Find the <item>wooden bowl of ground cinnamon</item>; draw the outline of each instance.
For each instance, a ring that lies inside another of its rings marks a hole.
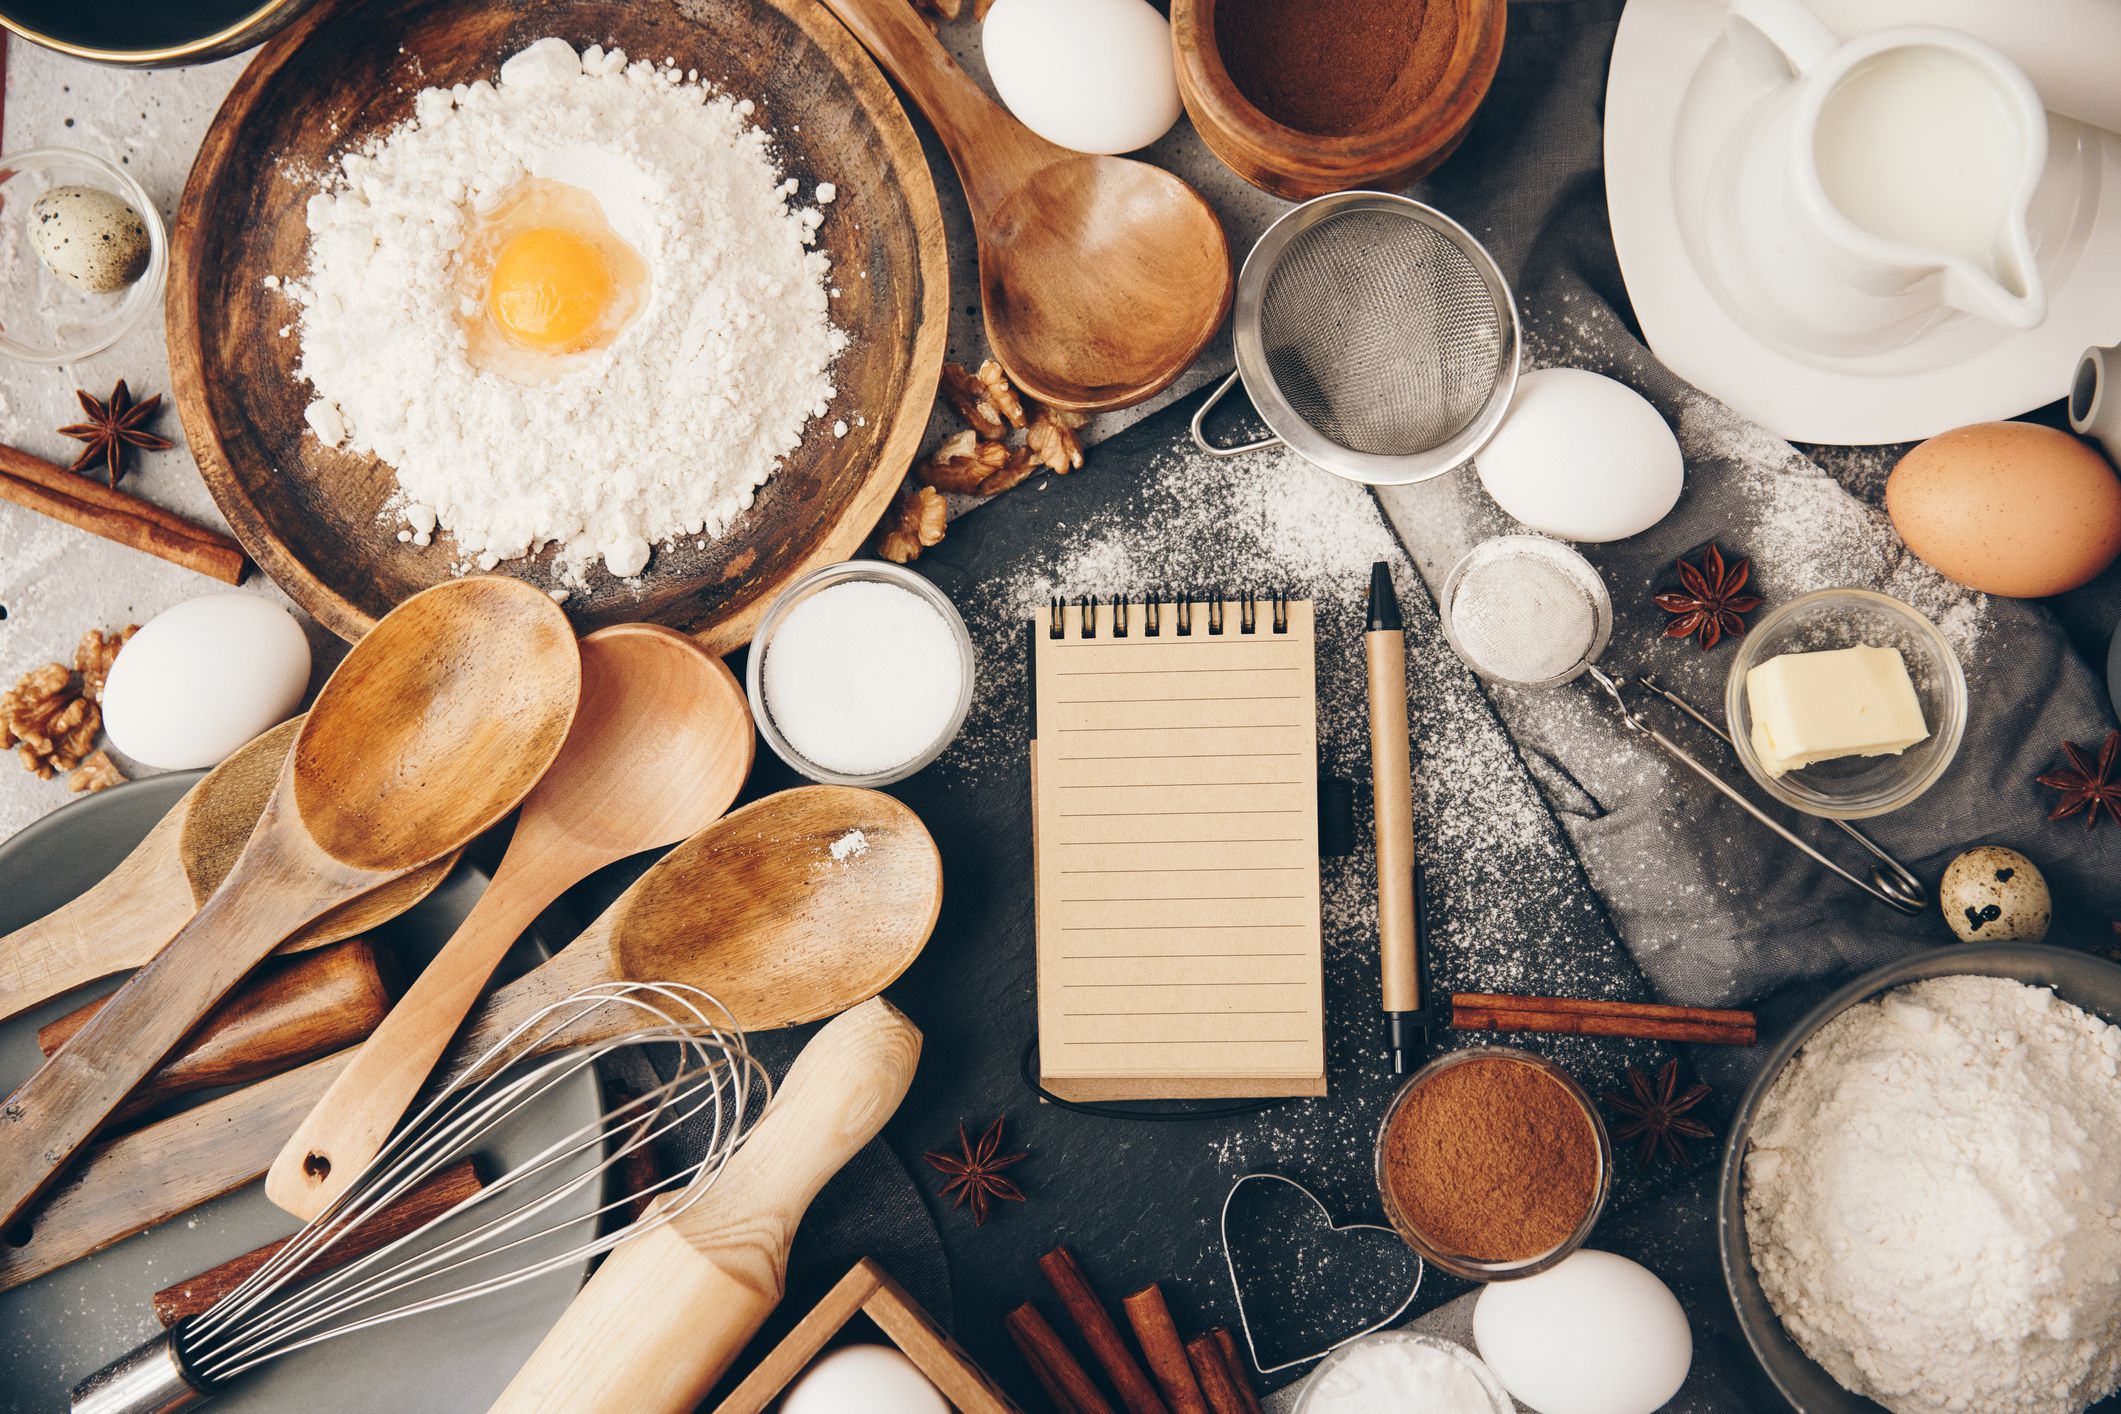
[[[1583,1244],[1602,1210],[1611,1182],[1611,1149],[1607,1132],[1590,1099],[1564,1071],[1537,1056],[1508,1047],[1476,1047],[1444,1055],[1416,1072],[1388,1107],[1376,1149],[1377,1178],[1386,1213],[1403,1238],[1429,1262],[1456,1275],[1480,1281],[1524,1277],[1546,1270]]]
[[[1497,70],[1504,36],[1506,0],[1301,0],[1172,0],[1172,18],[1180,97],[1206,143],[1239,175],[1272,194],[1298,200],[1341,190],[1402,187],[1436,167],[1459,143]]]

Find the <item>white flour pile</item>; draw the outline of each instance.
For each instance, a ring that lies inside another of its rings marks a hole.
[[[1835,1018],[1798,1054],[1764,1099],[1745,1162],[1747,1232],[1763,1286],[1792,1337],[1842,1384],[1902,1414],[2073,1414],[2121,1386],[2121,1030],[2039,989],[2000,978],[1952,977],[1904,987]]]
[[[486,567],[558,544],[561,575],[573,584],[596,557],[621,578],[641,572],[654,545],[681,536],[722,536],[836,395],[829,367],[847,340],[830,322],[826,254],[811,247],[823,212],[791,205],[796,183],[782,180],[767,132],[751,124],[752,102],[718,94],[675,70],[545,38],[506,61],[496,82],[421,91],[413,120],[341,159],[327,192],[310,200],[309,271],[285,287],[300,304],[301,374],[316,389],[308,420],[322,441],[378,457],[396,470],[407,539],[424,546],[439,526],[455,536],[457,568]],[[569,183],[594,194],[612,228],[643,257],[651,276],[647,306],[608,348],[579,356],[553,381],[532,387],[474,367],[467,355],[459,252],[478,217],[529,177]]]

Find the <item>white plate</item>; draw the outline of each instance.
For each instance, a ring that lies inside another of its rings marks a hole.
[[[1609,76],[1604,132],[1609,213],[1620,265],[1636,314],[1652,351],[1677,375],[1791,441],[1858,445],[1917,440],[1966,423],[2012,417],[2062,397],[2081,349],[2121,337],[2121,137],[2050,113],[2050,163],[2033,208],[2038,259],[2050,293],[2050,316],[2033,331],[2015,332],[1966,316],[1955,317],[1903,349],[1873,357],[1838,358],[1784,345],[1747,327],[1713,273],[1703,235],[1715,160],[1732,131],[1769,88],[1738,67],[1724,38],[1724,0],[1631,0],[1621,17]]]

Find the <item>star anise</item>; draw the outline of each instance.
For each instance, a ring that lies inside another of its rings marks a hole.
[[[1603,1097],[1607,1106],[1625,1118],[1613,1135],[1622,1143],[1635,1141],[1637,1166],[1648,1166],[1660,1153],[1667,1154],[1683,1167],[1692,1167],[1684,1140],[1713,1138],[1711,1128],[1685,1116],[1712,1093],[1706,1085],[1694,1084],[1681,1091],[1678,1086],[1678,1062],[1668,1059],[1660,1069],[1654,1082],[1642,1069],[1630,1064],[1625,1071],[1632,1095],[1607,1094]]]
[[[976,1142],[970,1138],[962,1121],[957,1128],[961,1151],[958,1155],[931,1151],[925,1155],[926,1162],[948,1177],[942,1188],[943,1195],[953,1197],[952,1208],[969,1208],[976,1226],[984,1226],[994,1201],[1025,1202],[1025,1194],[1011,1181],[1000,1176],[1000,1171],[1027,1158],[1027,1152],[1003,1154],[999,1151],[1007,1115],[997,1117]]]
[[[2072,769],[2043,774],[2035,778],[2038,784],[2060,791],[2061,797],[2049,816],[2049,820],[2061,820],[2084,811],[2086,828],[2091,829],[2098,824],[2102,810],[2121,826],[2121,773],[2117,773],[2117,758],[2121,758],[2121,731],[2109,731],[2094,762],[2073,742],[2063,741],[2062,748]]]
[[[124,473],[127,446],[148,450],[168,450],[174,443],[144,430],[144,424],[155,416],[162,400],[159,394],[134,404],[126,382],[120,379],[107,401],[99,400],[82,389],[76,395],[89,420],[57,429],[60,435],[85,443],[85,449],[69,469],[78,472],[87,471],[101,461],[105,466],[110,484],[114,489]]]
[[[1675,562],[1683,589],[1654,595],[1656,605],[1675,618],[1665,627],[1664,637],[1679,639],[1696,636],[1703,651],[1713,647],[1725,636],[1740,637],[1747,631],[1743,615],[1761,606],[1760,596],[1741,593],[1750,576],[1750,560],[1740,558],[1727,568],[1719,547],[1711,541],[1698,566],[1682,558]]]

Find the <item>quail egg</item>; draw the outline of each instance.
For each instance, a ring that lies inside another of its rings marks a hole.
[[[1949,926],[1960,941],[2039,941],[2049,930],[2052,908],[2049,888],[2039,868],[2029,858],[2014,850],[1998,846],[1980,846],[1961,853],[1947,866],[1939,890],[1940,903]]]
[[[95,294],[113,294],[135,283],[148,268],[152,241],[140,214],[122,198],[102,188],[80,185],[54,187],[37,198],[31,209],[32,242],[41,259],[54,274],[76,288]]]

